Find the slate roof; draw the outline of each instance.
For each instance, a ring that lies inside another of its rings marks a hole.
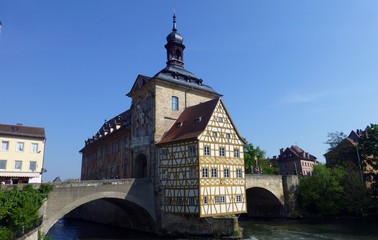
[[[93,137],[89,138],[85,141],[85,146],[95,142],[100,139],[104,137],[112,134],[120,130],[125,128],[129,128],[131,123],[131,111],[130,109],[121,113],[109,120],[105,122],[95,135]],[[112,128],[114,132],[110,132],[110,128]],[[118,124],[119,128],[117,130],[117,126]],[[109,134],[104,134],[107,132]],[[85,147],[80,151],[81,152]]]
[[[20,124],[14,125],[12,125],[0,124],[0,135],[14,136],[21,137],[26,137],[41,138],[45,138],[45,132],[44,128],[38,127],[25,126]]]
[[[203,80],[198,78],[192,73],[183,68],[172,65],[167,65],[167,66],[156,74],[153,78],[161,79],[161,80],[175,84],[195,89],[211,93],[219,96],[223,96],[222,95],[218,93],[211,87],[207,85],[203,84]]]
[[[217,98],[212,100],[193,106],[186,108],[158,144],[168,143],[168,142],[184,140],[193,139],[197,138],[205,129],[217,105],[221,98]]]

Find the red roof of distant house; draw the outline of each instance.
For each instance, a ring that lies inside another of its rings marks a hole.
[[[38,127],[33,127],[21,125],[22,124],[12,125],[0,124],[0,135],[16,136],[23,137],[46,138],[45,137],[45,132],[44,128]]]

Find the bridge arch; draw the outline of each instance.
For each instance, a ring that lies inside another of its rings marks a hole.
[[[247,200],[247,213],[249,217],[266,218],[281,218],[286,216],[285,208],[281,201],[270,191],[264,188],[260,187],[253,187],[246,190]]]
[[[117,205],[121,208],[131,210],[134,219],[142,219],[147,220],[147,224],[151,226],[152,224],[151,232],[153,232],[155,227],[154,214],[150,212],[150,210],[145,208],[138,203],[142,202],[137,197],[131,196],[125,197],[125,193],[121,192],[110,192],[99,192],[87,195],[80,198],[68,204],[63,207],[52,216],[51,216],[43,222],[43,231],[47,233],[49,230],[56,222],[67,214],[84,205],[93,202],[97,200],[103,200],[111,202]]]
[[[155,232],[157,224],[156,218],[153,185],[151,179],[121,179],[119,180],[87,181],[83,181],[72,183],[62,183],[54,184],[53,191],[50,192],[47,200],[41,210],[43,215],[42,231],[46,233],[58,220],[67,214],[89,220],[95,216],[100,219],[105,215],[103,223],[125,227],[148,232]],[[138,221],[139,228],[135,228],[128,216],[134,221]],[[79,215],[71,215],[73,214],[81,214]],[[92,211],[92,208],[97,211]]]

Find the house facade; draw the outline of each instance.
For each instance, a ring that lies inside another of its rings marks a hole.
[[[280,149],[280,155],[276,156],[269,160],[279,168],[279,173],[282,175],[312,175],[314,165],[317,165],[316,157],[305,151],[299,147],[294,145],[290,147]]]
[[[0,124],[0,180],[3,184],[32,183],[40,183],[42,180],[42,174],[44,171],[44,154],[46,138],[44,128],[25,126],[21,124],[13,125]]]
[[[236,129],[221,99],[221,95],[209,86],[204,84],[203,80],[184,68],[184,50],[183,37],[177,32],[175,15],[172,32],[167,36],[165,48],[167,53],[166,67],[152,77],[138,75],[127,96],[132,99],[131,107],[126,111],[105,122],[96,134],[86,140],[84,148],[80,150],[82,154],[82,164],[81,179],[144,178],[154,179],[154,189],[159,189],[156,194],[157,204],[161,206],[159,215],[166,219],[171,219],[165,224],[177,224],[177,216],[186,216],[178,221],[197,221],[201,218],[238,214],[246,212],[245,180],[243,148],[243,141]]]
[[[376,188],[376,177],[378,175],[378,171],[375,166],[377,160],[370,155],[364,153],[362,146],[363,139],[369,138],[369,125],[364,130],[360,129],[352,130],[349,135],[340,142],[336,147],[324,154],[327,166],[344,166],[352,170],[359,172],[362,180],[365,184],[368,189],[371,189],[372,187]],[[376,191],[376,189],[371,190]]]

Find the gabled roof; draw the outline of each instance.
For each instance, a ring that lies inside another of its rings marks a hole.
[[[318,159],[314,156],[304,151],[304,150],[297,146],[294,145],[289,148],[286,148],[285,152],[289,151],[290,152],[297,157],[303,159],[311,160],[315,160]]]
[[[129,93],[128,93],[125,95],[130,97],[130,94],[136,90],[140,88],[148,82],[151,78],[147,76],[141,75],[139,74],[134,82],[134,83]]]
[[[212,100],[193,106],[186,108],[158,144],[168,143],[168,142],[184,140],[193,139],[198,137],[205,129],[217,105],[221,98],[217,98]]]
[[[12,125],[0,124],[0,135],[16,136],[23,137],[43,138],[45,138],[45,132],[44,128],[38,127],[33,127],[21,125],[22,124]]]

